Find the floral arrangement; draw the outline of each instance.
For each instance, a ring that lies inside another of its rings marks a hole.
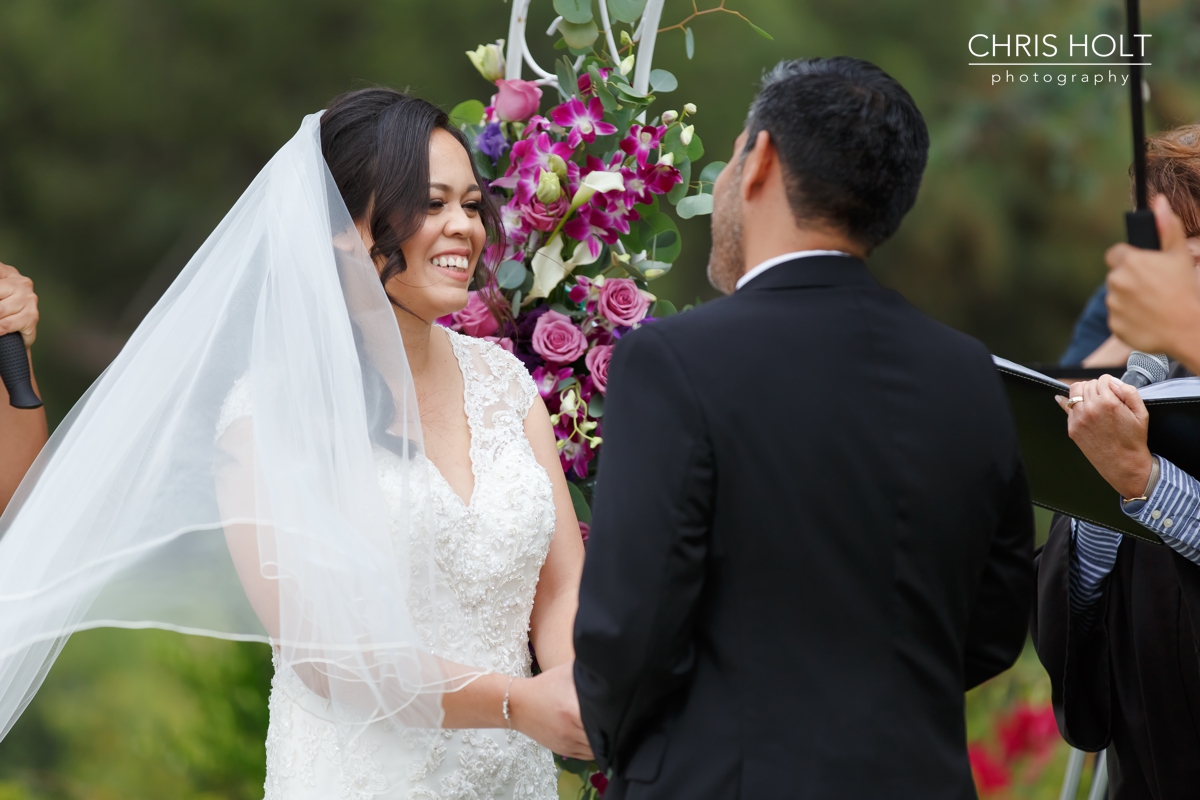
[[[691,121],[698,109],[692,103],[651,116],[656,94],[675,90],[676,78],[664,69],[651,72],[651,93],[638,93],[627,79],[636,62],[629,32],[621,32],[621,62],[567,37],[559,43],[577,56],[558,61],[555,103],[543,111],[544,89],[536,82],[504,78],[503,42],[481,46],[467,57],[497,90],[487,105],[477,100],[461,103],[450,114],[473,144],[473,158],[500,203],[506,242],[501,253],[494,244],[485,261],[498,265],[471,294],[467,308],[439,321],[460,332],[497,342],[524,361],[552,415],[559,452],[586,540],[595,470],[601,443],[608,366],[615,343],[630,330],[677,312],[673,305],[650,292],[649,283],[667,273],[683,248],[676,222],[664,209],[671,205],[680,219],[712,212],[712,184],[723,163],[710,163],[692,181],[693,164],[703,156],[704,147]],[[510,309],[511,320],[497,320],[490,308]]]
[[[591,517],[590,503],[601,446],[608,367],[616,342],[631,330],[677,312],[673,305],[650,292],[650,283],[668,273],[683,248],[675,218],[686,219],[712,212],[712,186],[724,163],[696,167],[705,150],[692,121],[698,110],[693,103],[655,113],[656,96],[676,91],[679,83],[671,72],[642,65],[638,82],[629,80],[644,50],[633,51],[645,25],[657,26],[660,9],[651,16],[645,0],[599,0],[600,28],[593,14],[595,0],[553,0],[559,15],[549,33],[561,35],[555,50],[568,51],[556,63],[554,76],[529,62],[543,77],[535,81],[507,78],[503,39],[466,53],[480,74],[496,88],[488,103],[472,99],[455,106],[450,116],[471,141],[474,162],[501,206],[505,242],[491,246],[483,262],[497,267],[481,270],[466,309],[438,321],[465,334],[494,341],[523,360],[551,414],[559,452],[585,542]],[[560,770],[560,792],[586,800],[602,797],[609,780],[594,763],[556,757]],[[680,30],[690,59],[696,46],[689,22],[711,12],[747,18],[721,5],[701,11],[693,2],[691,17],[659,31]],[[527,6],[513,2],[514,25]]]

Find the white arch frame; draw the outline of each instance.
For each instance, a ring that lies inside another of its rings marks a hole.
[[[505,79],[521,79],[523,66],[527,65],[538,76],[534,81],[540,84],[554,84],[557,80],[556,76],[538,65],[529,52],[526,36],[528,13],[532,0],[513,0],[507,44]],[[633,38],[638,43],[636,63],[632,85],[636,92],[647,93],[649,89],[649,80],[659,25],[665,0],[648,0],[641,19]],[[619,61],[606,0],[598,0],[600,9],[600,21],[605,31],[606,43],[614,61]],[[547,35],[554,35],[562,18],[558,16],[547,31]]]

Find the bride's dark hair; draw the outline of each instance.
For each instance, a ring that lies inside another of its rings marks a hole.
[[[374,260],[385,259],[380,278],[385,287],[391,279],[408,268],[400,245],[420,229],[428,209],[430,138],[438,128],[453,136],[470,156],[469,142],[444,111],[424,100],[389,88],[377,87],[345,93],[332,100],[321,118],[321,143],[323,155],[350,215],[357,223],[366,221],[374,241],[370,254]],[[476,268],[475,283],[490,311],[503,327],[510,316],[502,306],[495,276],[496,264],[485,263],[489,248],[485,248]],[[503,252],[503,231],[497,206],[472,158],[475,182],[483,188],[480,213],[490,244],[502,245],[494,250]],[[389,296],[395,306],[405,308]]]

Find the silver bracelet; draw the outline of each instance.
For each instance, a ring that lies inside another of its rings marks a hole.
[[[510,692],[515,676],[510,676],[510,678],[505,693],[502,708],[502,712],[508,728],[512,730],[512,722],[510,714]]]

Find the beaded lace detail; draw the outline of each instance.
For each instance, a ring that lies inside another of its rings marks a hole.
[[[400,458],[388,451],[377,450],[380,482],[394,515],[410,510],[414,526],[432,525],[436,583],[432,596],[411,595],[408,604],[419,626],[437,617],[439,630],[421,630],[437,654],[455,662],[517,676],[530,675],[529,622],[538,579],[556,524],[549,476],[537,462],[524,432],[523,422],[537,391],[522,363],[497,345],[447,331],[464,378],[464,404],[471,435],[470,456],[475,482],[470,502],[464,503],[429,460],[417,455],[428,487],[411,500],[411,509],[402,509]],[[322,712],[327,702],[310,691],[293,671],[278,667],[272,683],[267,751],[266,800],[312,800],[336,797],[357,800],[376,797],[451,800],[510,798],[517,800],[553,800],[557,798],[556,773],[551,753],[519,733],[501,729],[398,729],[389,723],[377,723],[356,739],[340,746],[337,728]],[[249,411],[248,392],[235,386],[223,410],[219,430]],[[415,542],[410,557],[416,565],[429,556]]]

